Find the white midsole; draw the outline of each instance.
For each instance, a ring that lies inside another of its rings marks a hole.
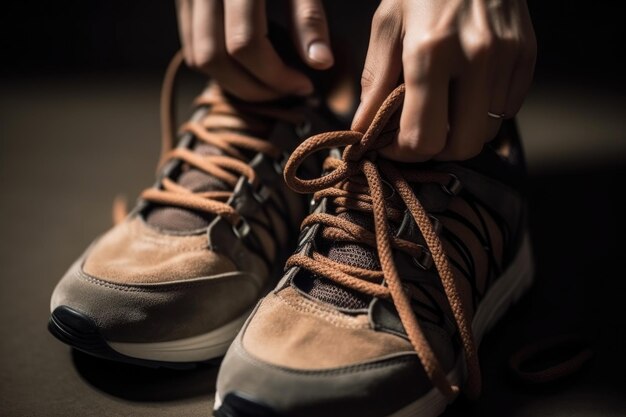
[[[168,362],[194,362],[203,361],[223,356],[250,314],[250,310],[236,319],[219,328],[207,333],[187,338],[163,342],[145,343],[107,342],[110,347],[121,354],[131,357],[149,360]]]
[[[524,238],[520,249],[511,265],[494,284],[489,290],[481,302],[473,319],[472,327],[475,343],[479,345],[484,335],[502,317],[509,307],[519,299],[531,285],[533,280],[534,267],[530,239],[527,233]],[[387,417],[436,417],[443,413],[449,402],[437,388],[433,388],[421,398]],[[454,385],[458,385],[465,374],[465,366],[464,357],[461,357],[454,368],[447,376],[449,381]]]

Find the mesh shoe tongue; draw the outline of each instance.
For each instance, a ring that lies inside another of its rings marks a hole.
[[[177,207],[158,206],[147,212],[146,221],[149,225],[163,230],[174,231],[187,231],[196,230],[207,226],[215,216],[209,213],[202,213]],[[194,168],[189,168],[181,172],[176,182],[180,185],[194,192],[217,191],[228,190],[227,185],[218,179],[199,170]],[[194,152],[200,155],[220,155],[224,153],[215,146],[198,141],[193,148]]]
[[[312,278],[310,287],[303,290],[314,298],[337,307],[345,309],[357,309],[366,308],[370,301],[371,297],[340,285],[324,277],[314,276]],[[348,265],[366,269],[376,270],[381,269],[375,248],[363,244],[343,242],[330,242],[325,255],[330,259]],[[359,212],[353,211],[339,214],[338,217],[349,221],[369,230],[373,230],[373,220],[371,215]]]

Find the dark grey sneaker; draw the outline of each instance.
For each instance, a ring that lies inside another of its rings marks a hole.
[[[394,132],[394,118],[405,93],[401,86],[385,102],[367,133],[337,132],[318,135],[306,140],[293,154],[284,172],[289,186],[300,192],[315,192],[313,213],[303,222],[299,245],[277,287],[259,303],[228,351],[217,380],[216,415],[220,417],[266,416],[395,416],[437,416],[462,388],[473,397],[481,390],[476,348],[485,333],[532,282],[532,258],[526,227],[526,207],[520,190],[525,176],[519,141],[512,123],[505,124],[498,135],[477,158],[461,163],[395,164],[380,158],[374,150],[388,142]],[[341,159],[332,156],[326,161],[327,175],[309,182],[298,178],[295,173],[302,161],[319,149],[347,145]]]
[[[166,150],[155,186],[143,192],[137,206],[126,218],[94,242],[67,272],[52,294],[49,329],[60,340],[87,353],[110,359],[152,366],[186,367],[188,363],[204,361],[223,355],[258,300],[275,286],[282,273],[282,265],[293,247],[298,225],[308,210],[308,201],[287,188],[282,178],[284,165],[290,153],[311,131],[327,130],[330,126],[316,109],[302,100],[254,104],[238,101],[222,93],[217,85],[212,85],[197,99],[195,115],[182,128],[176,147]]]

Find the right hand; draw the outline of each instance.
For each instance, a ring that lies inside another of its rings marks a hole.
[[[186,63],[191,67],[203,72],[217,80],[222,88],[240,98],[249,101],[259,101],[270,100],[289,95],[307,95],[313,93],[313,84],[304,74],[288,66],[283,62],[267,37],[267,23],[265,0],[176,0],[180,36]],[[325,14],[320,0],[291,0],[291,6],[296,46],[303,60],[313,69],[326,69],[332,66],[334,61],[330,46],[329,34]]]
[[[494,138],[500,128],[501,120],[487,114],[492,113],[512,118],[520,108],[532,81],[537,52],[536,40],[526,0],[382,0],[373,20],[370,43],[363,73],[361,103],[353,122],[353,130],[365,131],[389,93],[403,80],[406,87],[398,134],[390,144],[379,152],[389,159],[404,162],[419,162],[431,159],[459,161],[469,159],[480,153],[485,143]]]

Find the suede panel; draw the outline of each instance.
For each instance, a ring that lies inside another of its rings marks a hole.
[[[242,345],[243,329],[238,338],[233,342],[222,363],[217,380],[217,391],[222,399],[231,392],[242,393],[252,398],[257,399],[270,406],[281,415],[304,417],[343,417],[348,416],[371,417],[387,416],[427,393],[432,388],[415,353],[393,355],[374,361],[364,362],[351,366],[318,370],[306,370],[285,368],[266,363],[247,352]]]
[[[158,342],[186,338],[210,332],[236,319],[251,309],[262,294],[261,279],[251,274],[236,272],[164,284],[122,285],[100,280],[81,271],[81,258],[70,269],[54,290],[51,301],[51,311],[62,305],[68,306],[89,316],[96,322],[104,338],[109,341],[122,342]]]
[[[159,283],[207,276],[234,271],[236,267],[228,258],[207,249],[207,238],[206,234],[180,236],[163,234],[152,228],[137,216],[116,226],[99,239],[91,249],[82,268],[86,274],[111,282],[123,284],[148,283]]]
[[[319,302],[308,299],[297,293],[295,289],[289,287],[277,293],[268,295],[262,302],[243,335],[243,345],[251,355],[261,360],[274,365],[307,370],[322,369],[349,365],[382,357],[387,355],[405,352],[414,352],[411,344],[403,338],[383,332],[377,332],[371,329],[367,315],[363,314],[355,316],[344,314]]]

